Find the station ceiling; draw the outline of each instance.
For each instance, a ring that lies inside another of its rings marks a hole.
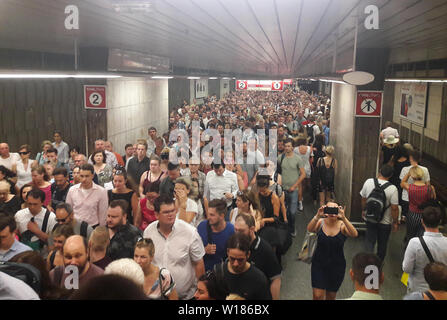
[[[447,1],[443,0],[150,0],[1,0],[0,5],[0,46],[5,48],[64,53],[73,53],[75,37],[79,46],[117,48],[153,54],[170,58],[175,67],[208,70],[237,74],[299,76],[306,66],[333,55],[337,42],[337,54],[353,49],[356,23],[358,27],[358,47],[363,48],[381,47],[394,49],[408,46],[425,47],[447,46]],[[80,32],[68,32],[64,27],[66,5],[75,5],[79,7]],[[366,30],[363,23],[368,15],[363,12],[368,5],[376,5],[379,9],[379,30]],[[146,11],[115,10],[116,3],[125,4],[141,4],[150,3],[150,9]]]

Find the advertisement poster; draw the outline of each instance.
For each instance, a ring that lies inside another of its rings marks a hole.
[[[411,83],[406,83],[401,85],[401,93],[400,112],[400,116],[405,119],[416,124],[421,126],[425,126],[425,122],[427,102],[427,84]]]
[[[207,85],[208,87],[208,83],[207,79],[202,79],[198,80],[195,80],[195,98],[204,98],[208,96],[208,90]]]

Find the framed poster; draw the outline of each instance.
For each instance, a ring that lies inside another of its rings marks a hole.
[[[416,124],[420,126],[425,127],[426,112],[427,106],[427,95],[428,85],[425,83],[401,83],[400,102],[400,117],[406,120]]]
[[[195,80],[195,98],[204,98],[208,96],[208,83],[207,79],[198,79],[200,80]]]

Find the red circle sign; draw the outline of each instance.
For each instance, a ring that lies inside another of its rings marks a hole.
[[[95,86],[88,85],[84,86],[84,98],[85,108],[102,109],[106,109],[106,86]]]
[[[356,116],[361,117],[381,117],[382,101],[383,92],[381,91],[357,91],[356,108]]]

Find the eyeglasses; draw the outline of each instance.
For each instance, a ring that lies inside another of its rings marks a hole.
[[[30,153],[30,151],[26,151],[28,152],[19,152],[20,155],[25,155]]]
[[[56,219],[58,218],[55,219],[57,223],[65,223],[68,218],[69,218],[71,214],[68,214],[67,217],[66,217],[63,219]]]

